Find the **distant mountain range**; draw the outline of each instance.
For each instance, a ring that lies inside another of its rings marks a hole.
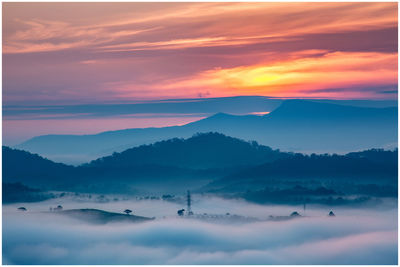
[[[105,116],[143,115],[150,114],[156,115],[173,114],[184,116],[210,116],[216,113],[220,112],[238,115],[249,114],[256,112],[269,112],[275,109],[285,100],[283,99],[260,96],[235,96],[231,97],[203,98],[179,99],[172,99],[141,101],[123,103],[62,105],[46,106],[31,106],[3,105],[3,118],[39,119],[45,116],[50,116],[54,119],[77,118],[101,118]],[[343,100],[315,99],[314,102],[337,104],[364,107],[373,107],[377,108],[397,106],[397,100]]]
[[[343,105],[334,104],[324,101],[286,100],[277,108],[265,116],[249,115],[231,115],[223,113],[219,113],[205,119],[181,126],[157,128],[130,129],[106,132],[93,135],[47,135],[35,137],[15,147],[17,148],[39,154],[55,161],[73,164],[80,164],[88,161],[133,147],[173,138],[187,138],[197,133],[212,132],[217,132],[246,140],[254,140],[261,144],[266,145],[286,151],[292,151],[308,153],[343,153],[373,148],[397,148],[397,107],[373,108],[369,107],[351,106],[352,102],[344,102]]]

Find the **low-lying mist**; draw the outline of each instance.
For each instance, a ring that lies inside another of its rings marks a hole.
[[[111,201],[106,203],[77,201],[72,199],[57,199],[36,203],[20,203],[3,206],[3,264],[397,264],[397,207],[395,202],[384,202],[380,207],[368,208],[332,208],[337,217],[327,217],[331,207],[306,206],[305,217],[291,219],[286,221],[268,221],[268,215],[285,216],[296,210],[304,216],[303,206],[271,206],[251,204],[238,200],[230,200],[213,197],[202,197],[194,195],[193,211],[197,214],[223,214],[227,213],[258,218],[261,221],[249,223],[215,223],[176,217],[176,210],[186,207],[184,202],[173,202],[158,200],[129,200]],[[151,217],[157,217],[153,221],[141,223],[121,223],[91,224],[84,221],[48,212],[49,208],[60,204],[66,209],[95,208],[119,213],[128,208],[136,215]],[[21,206],[28,208],[25,212],[16,210]]]

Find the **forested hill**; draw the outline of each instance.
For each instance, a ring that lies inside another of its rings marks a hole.
[[[23,151],[3,147],[3,183],[20,183],[41,189],[50,189],[90,191],[106,191],[116,193],[126,192],[132,189],[154,191],[156,187],[161,192],[171,190],[179,191],[200,188],[208,183],[225,185],[240,181],[247,184],[251,183],[255,180],[303,178],[309,178],[321,181],[325,179],[336,180],[350,179],[359,181],[368,179],[372,183],[379,183],[383,181],[390,181],[393,185],[397,180],[397,150],[391,151],[375,149],[341,155],[330,154],[312,155],[284,152],[260,145],[255,142],[247,142],[217,133],[197,134],[187,139],[180,139],[176,138],[133,148],[101,158],[84,165],[76,167],[53,162],[38,155]]]
[[[111,156],[100,158],[86,165],[89,167],[107,167],[111,168],[120,167],[125,167],[134,165],[153,164],[166,165],[197,169],[220,168],[254,165],[273,161],[290,156],[292,153],[285,153],[278,150],[274,150],[269,147],[257,144],[257,142],[248,142],[221,134],[210,132],[212,133],[197,134],[188,139],[176,138],[154,143],[150,145],[144,145],[126,150],[120,153],[115,153]]]

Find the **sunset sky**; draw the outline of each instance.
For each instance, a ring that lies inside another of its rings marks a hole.
[[[397,3],[338,3],[3,3],[3,105],[20,107],[52,105],[99,104],[129,103],[136,101],[151,101],[167,99],[208,98],[254,95],[284,98],[377,99],[397,99]],[[6,117],[10,124],[20,123],[18,127],[23,128],[22,123]],[[19,121],[28,119],[20,116]],[[181,120],[172,124],[185,122]]]

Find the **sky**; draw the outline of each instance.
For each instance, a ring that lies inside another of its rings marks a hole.
[[[241,96],[262,96],[281,98],[374,99],[397,99],[397,3],[182,3],[3,3],[3,106],[31,110],[51,105],[105,105],[143,101],[161,101],[167,99],[196,99]],[[30,135],[38,134],[38,129],[49,132],[71,132],[70,127],[63,127],[64,122],[34,121],[25,113],[17,118],[5,116],[3,124],[10,136],[24,133],[16,128],[24,128],[25,121],[41,125],[35,129],[29,128]],[[120,116],[114,119],[120,123],[107,122],[110,129],[119,128],[121,123],[130,127],[165,126],[185,123],[203,117],[198,114],[191,114],[192,119],[173,116],[142,121],[130,118],[128,122]],[[87,132],[84,128],[76,126],[72,131]],[[266,110],[253,110],[260,113]],[[91,131],[101,130],[95,127]]]

